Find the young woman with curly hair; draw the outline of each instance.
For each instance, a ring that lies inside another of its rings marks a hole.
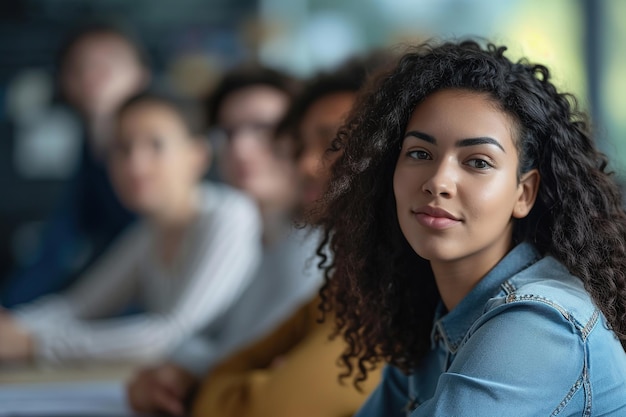
[[[396,68],[380,77],[362,96],[333,144],[333,151],[342,151],[325,198],[321,223],[335,258],[326,262],[326,283],[322,291],[322,309],[336,313],[336,327],[349,344],[342,357],[347,376],[354,375],[357,385],[375,365],[385,360],[384,380],[357,416],[451,416],[626,415],[626,217],[619,188],[607,169],[607,158],[597,150],[584,114],[577,109],[575,97],[557,91],[546,67],[523,60],[514,63],[504,55],[506,48],[466,41],[460,43],[424,44],[403,56]]]

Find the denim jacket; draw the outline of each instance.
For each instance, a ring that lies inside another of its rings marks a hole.
[[[382,383],[355,416],[362,417],[475,416],[479,417],[552,416],[626,416],[626,354],[613,332],[607,328],[606,320],[584,289],[581,280],[571,275],[564,266],[552,257],[542,257],[531,244],[523,243],[515,248],[485,276],[467,296],[448,314],[441,304],[436,313],[431,338],[431,351],[408,377],[391,365],[385,369]]]

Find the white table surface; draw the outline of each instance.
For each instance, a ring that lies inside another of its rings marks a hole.
[[[0,366],[0,417],[53,417],[58,416],[71,417],[75,416],[88,417],[129,417],[134,415],[127,406],[125,392],[125,383],[132,374],[134,367],[126,364],[112,365],[114,364],[94,366],[54,367],[31,366],[14,367]]]

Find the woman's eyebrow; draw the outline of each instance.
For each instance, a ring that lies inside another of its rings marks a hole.
[[[496,139],[489,137],[477,137],[475,138],[469,138],[460,140],[456,142],[456,147],[463,147],[481,145],[485,144],[494,145],[501,149],[502,151],[506,153],[503,147]]]
[[[418,131],[413,130],[411,131],[406,132],[404,138],[406,138],[410,136],[416,138],[421,139],[432,144],[436,144],[436,139],[432,136],[428,134]]]
[[[477,137],[473,138],[468,138],[457,141],[455,145],[458,147],[464,147],[480,145],[488,144],[489,145],[494,145],[501,149],[504,153],[505,151],[503,147],[496,139],[489,137]],[[435,137],[426,133],[415,130],[405,132],[404,138],[410,137],[414,137],[425,141],[432,144],[438,143]]]

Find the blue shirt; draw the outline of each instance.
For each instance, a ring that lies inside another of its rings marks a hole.
[[[441,305],[436,313],[431,338],[431,350],[409,377],[390,365],[385,369],[382,382],[358,413],[357,417],[477,416],[481,417],[498,416],[626,416],[626,354],[613,332],[608,329],[605,318],[592,301],[579,279],[571,275],[564,266],[552,257],[542,257],[531,244],[525,243],[516,247],[480,281],[472,291],[448,314]]]

